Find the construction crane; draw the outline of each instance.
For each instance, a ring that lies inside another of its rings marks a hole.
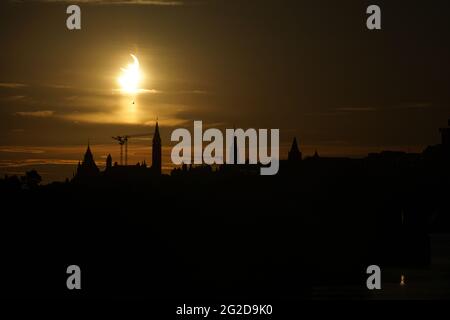
[[[127,165],[128,153],[128,141],[130,138],[143,137],[153,136],[153,134],[149,133],[144,133],[140,134],[128,135],[119,136],[115,136],[111,138],[119,142],[120,148],[120,165],[124,165],[123,158],[123,150],[125,145],[125,166]]]

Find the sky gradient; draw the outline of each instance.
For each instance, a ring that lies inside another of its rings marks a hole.
[[[306,156],[317,150],[322,155],[363,156],[367,153],[387,149],[419,152],[428,145],[439,143],[439,127],[445,126],[450,115],[450,25],[448,1],[376,1],[382,8],[382,31],[368,31],[365,26],[367,1],[230,1],[76,1],[82,8],[82,31],[69,31],[66,27],[66,8],[69,1],[1,1],[0,9],[0,173],[20,173],[35,166],[47,182],[70,177],[89,140],[97,162],[102,166],[108,152],[118,162],[119,148],[110,137],[117,135],[153,132],[155,120],[159,118],[164,149],[163,168],[170,169],[170,133],[177,127],[192,128],[193,120],[202,120],[205,127],[280,128],[282,159],[293,137],[297,137]],[[130,62],[130,53],[138,57],[145,77],[142,82],[143,92],[136,97],[119,93],[117,79],[121,69]],[[151,159],[150,140],[141,138],[130,142],[130,163]]]

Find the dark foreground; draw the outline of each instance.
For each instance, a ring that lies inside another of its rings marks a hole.
[[[447,233],[450,229],[447,200],[449,181],[446,175],[412,175],[408,172],[372,173],[358,169],[329,171],[297,168],[288,175],[269,177],[240,175],[164,176],[138,181],[114,181],[100,178],[84,183],[61,183],[24,190],[2,185],[1,243],[2,249],[1,272],[3,276],[1,292],[5,297],[58,298],[84,297],[89,298],[146,298],[172,301],[246,299],[375,298],[381,295],[368,293],[366,287],[366,267],[375,263],[385,271],[382,279],[387,293],[381,298],[415,298],[403,292],[414,285],[414,273],[420,278],[420,285],[432,298],[449,297],[450,285],[448,274],[439,278],[432,252],[439,247],[430,245],[430,232]],[[73,264],[80,266],[82,273],[82,291],[69,291],[66,286],[66,268]],[[398,290],[395,283],[400,281],[399,272],[406,272],[407,285]],[[431,270],[433,275],[428,284],[420,275]],[[449,253],[441,249],[438,259],[449,259]]]

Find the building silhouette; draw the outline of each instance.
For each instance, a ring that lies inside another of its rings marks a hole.
[[[95,177],[99,175],[100,171],[95,162],[94,159],[93,155],[90,148],[90,143],[88,143],[87,149],[84,155],[83,161],[78,163],[77,171],[76,172],[75,177],[78,178],[82,179],[91,178]]]
[[[156,123],[155,130],[152,143],[152,166],[151,168],[154,174],[161,175],[162,169],[162,151],[161,140],[159,130],[158,120]]]
[[[82,162],[79,162],[76,172],[73,177],[73,181],[81,181],[88,182],[97,177],[107,177],[116,180],[137,180],[146,179],[154,176],[158,176],[162,174],[162,146],[158,122],[156,122],[155,131],[153,136],[152,149],[152,165],[149,169],[145,160],[134,165],[119,165],[116,161],[113,166],[113,160],[110,154],[107,155],[105,170],[101,172],[96,164],[89,143]]]
[[[444,150],[448,150],[448,134],[450,128],[441,129],[442,143],[428,148],[430,162],[424,162],[423,154],[392,151],[373,152],[364,158],[331,157],[317,152],[307,156],[302,152],[303,148],[295,137],[280,164],[279,175],[272,177],[260,177],[260,164],[189,165],[185,163],[173,170],[171,176],[160,177],[162,166],[162,142],[157,122],[154,129],[151,168],[144,161],[134,165],[115,165],[110,154],[106,159],[106,168],[102,173],[96,165],[89,143],[83,158],[79,163],[73,185],[56,184],[45,187],[36,195],[48,197],[49,204],[59,201],[64,204],[71,203],[66,209],[85,218],[81,225],[105,225],[105,215],[93,215],[86,209],[86,203],[107,212],[107,219],[115,219],[113,228],[104,228],[100,232],[108,229],[108,240],[121,242],[123,238],[131,239],[128,246],[111,245],[111,253],[115,258],[117,248],[125,250],[124,256],[130,257],[128,249],[138,254],[161,247],[161,257],[169,257],[174,248],[163,248],[165,241],[159,242],[153,247],[154,240],[145,223],[131,230],[124,222],[123,212],[131,212],[151,202],[153,212],[170,212],[166,215],[138,215],[162,229],[161,235],[172,231],[176,240],[183,244],[180,250],[196,248],[200,242],[210,245],[210,253],[217,244],[233,249],[243,245],[258,244],[257,250],[266,250],[265,245],[276,241],[270,256],[283,262],[278,271],[286,273],[289,281],[298,274],[298,266],[308,264],[307,271],[318,269],[324,270],[330,261],[343,260],[342,269],[336,271],[343,283],[360,283],[359,272],[353,272],[370,258],[384,265],[426,268],[430,262],[430,247],[429,230],[450,230],[448,196],[450,171],[445,171],[438,164],[448,167],[449,161],[441,161]],[[252,212],[263,212],[256,228],[239,227],[236,232],[240,238],[223,240],[222,235],[228,234],[230,226],[223,223],[222,217],[233,219],[253,219]],[[183,246],[192,231],[201,229],[222,226],[214,242],[194,241]],[[218,220],[200,219],[184,213],[200,204],[205,208],[219,208]],[[0,188],[22,191],[24,182],[6,177],[0,184]],[[123,258],[125,268],[129,268],[127,276],[137,274],[136,267]],[[85,248],[89,250],[97,239],[97,228],[95,234],[85,240]],[[334,280],[307,274],[315,281],[325,284]],[[155,256],[149,255],[148,264],[141,269],[146,271],[154,264]],[[179,228],[172,228],[173,217],[181,217]],[[234,139],[232,160],[237,161],[236,139]],[[179,275],[190,274],[191,261]],[[253,268],[262,262],[249,260],[247,265]],[[36,177],[31,176],[25,181],[29,184],[36,184]],[[293,261],[290,254],[299,251],[298,260]],[[33,201],[28,201],[30,206],[27,212],[34,213]],[[167,278],[173,275],[170,268],[165,268]],[[122,231],[127,236],[117,238],[117,230]],[[57,204],[58,219],[62,205]],[[157,267],[154,274],[160,274],[162,268]],[[363,252],[365,248],[369,248],[370,256]],[[35,194],[27,192],[19,194],[27,196]],[[239,273],[246,280],[247,272]],[[267,275],[273,276],[272,266]],[[239,209],[234,203],[245,205]],[[276,236],[267,238],[269,232]],[[212,277],[204,277],[205,283]],[[184,192],[178,192],[181,186]]]
[[[288,154],[288,161],[293,162],[299,161],[302,160],[302,154],[298,146],[296,137],[294,137],[291,148]]]
[[[436,145],[429,146],[424,150],[423,154],[424,158],[427,163],[432,163],[447,167],[447,164],[450,159],[450,118],[448,122],[449,127],[444,128],[440,128],[441,139],[441,143]]]
[[[440,129],[441,137],[441,141],[442,145],[448,148],[450,148],[450,118],[448,121],[448,127]]]
[[[106,170],[110,170],[112,166],[112,158],[111,154],[108,154],[106,161]]]

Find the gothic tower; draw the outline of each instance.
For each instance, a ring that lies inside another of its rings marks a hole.
[[[94,160],[94,158],[90,148],[90,144],[88,143],[87,149],[86,151],[82,162],[78,164],[76,176],[78,178],[91,178],[96,176],[99,174],[99,170]]]
[[[294,137],[291,148],[288,154],[288,161],[293,162],[302,160],[302,154],[299,149],[298,146],[296,138]]]
[[[155,132],[154,133],[152,145],[152,171],[157,174],[159,175],[161,174],[162,166],[162,159],[161,138],[160,138],[158,122],[156,122]]]

